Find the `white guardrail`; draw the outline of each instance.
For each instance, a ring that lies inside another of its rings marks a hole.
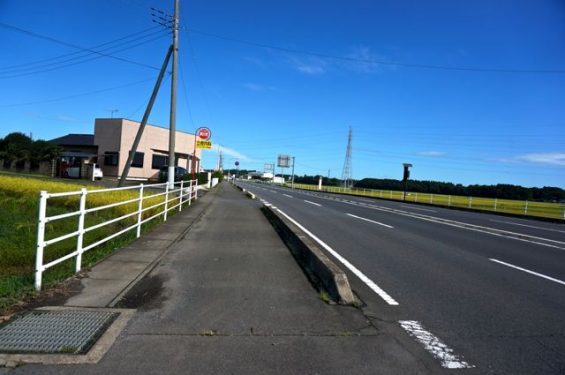
[[[166,221],[168,211],[175,209],[182,210],[182,205],[188,203],[189,206],[192,201],[197,199],[197,180],[175,182],[172,190],[168,183],[151,184],[96,190],[88,190],[84,188],[78,191],[56,193],[40,192],[36,258],[35,287],[38,292],[41,288],[43,272],[52,267],[76,256],[76,273],[81,270],[83,253],[133,229],[137,229],[137,238],[141,237],[141,225],[160,216]],[[138,203],[138,208],[132,212],[85,228],[85,218],[87,214],[136,202]],[[134,216],[138,217],[136,223],[87,246],[83,246],[84,234],[100,228]],[[86,209],[87,197],[96,194],[101,194],[126,190],[139,191],[139,196],[136,198]],[[53,216],[47,216],[48,199],[52,198],[76,196],[80,196],[79,204],[80,210]],[[69,217],[78,217],[77,230],[73,232],[45,241],[45,232],[46,224]],[[43,265],[45,248],[56,243],[77,236],[76,250],[62,257]],[[165,196],[164,201],[144,208],[143,201],[160,196]],[[164,205],[163,210],[142,220],[142,213]],[[164,191],[153,194],[147,194],[147,189],[164,189]]]

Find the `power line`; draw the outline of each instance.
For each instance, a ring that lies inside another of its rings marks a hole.
[[[85,51],[76,51],[74,52],[68,53],[48,58],[15,65],[7,66],[0,67],[1,72],[2,71],[18,70],[27,66],[40,65],[44,63],[61,59],[73,56],[85,54]],[[130,34],[114,40],[112,40],[89,48],[96,49],[109,45],[110,45],[123,40],[129,39],[135,36],[142,35],[155,30],[159,28],[159,32],[163,32],[158,26],[154,26],[154,27]],[[156,33],[152,33],[143,37],[143,38],[158,34]],[[109,47],[98,51],[104,51],[113,47]],[[92,54],[92,52],[88,52],[85,56]],[[138,38],[135,39],[128,42],[131,42],[139,39]],[[75,58],[79,58],[83,56],[78,56]]]
[[[135,65],[144,67],[155,70],[160,70],[159,68],[146,64],[138,62],[124,58],[112,55],[99,52],[90,48],[86,48],[63,41],[47,36],[43,35],[30,31],[14,26],[10,25],[0,22],[0,27],[2,27],[28,35],[34,37],[52,42],[58,44],[81,50],[90,52],[101,56],[110,58]]]
[[[152,77],[152,78],[134,82],[108,88],[96,90],[88,92],[71,95],[63,97],[56,98],[37,101],[29,102],[14,104],[0,105],[0,108],[16,107],[30,105],[47,103],[66,100],[84,96],[93,95],[99,93],[106,92],[119,89],[136,85],[150,81],[154,80],[156,78]]]
[[[474,72],[496,73],[541,74],[565,74],[565,70],[559,69],[522,69],[467,67],[438,65],[432,64],[408,63],[395,62],[373,59],[368,59],[340,56],[316,52],[282,47],[235,38],[227,36],[210,33],[190,28],[189,32],[215,38],[247,45],[290,53],[308,55],[317,57],[350,62],[373,64],[377,64],[395,67],[397,66],[409,68],[415,68],[436,70]]]

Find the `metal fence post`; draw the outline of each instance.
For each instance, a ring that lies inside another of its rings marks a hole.
[[[143,202],[144,196],[144,185],[140,184],[139,200],[138,205],[138,213],[137,234],[136,234],[138,239],[139,238],[141,233],[142,217]]]
[[[168,209],[168,204],[169,198],[168,200],[169,194],[169,185],[167,182],[166,189],[165,199],[164,216],[164,221],[168,220],[167,219]]]
[[[183,198],[183,194],[184,180],[181,180],[180,189],[179,200],[180,198],[179,205],[179,212],[183,211],[182,210]]]
[[[390,199],[392,199],[392,190],[390,190]]]
[[[83,248],[84,228],[86,204],[87,190],[86,188],[82,188],[81,190],[79,210],[80,213],[78,219],[78,226],[77,249],[77,253],[75,270],[78,272],[81,270],[82,258]]]
[[[528,209],[528,202],[526,199],[525,204],[524,211],[524,215],[527,215]]]
[[[37,237],[36,259],[35,288],[37,291],[41,290],[42,279],[43,265],[44,240],[45,230],[46,207],[47,205],[47,191],[40,191],[40,196],[38,216]]]
[[[495,198],[494,201],[494,210],[496,213],[497,209],[497,198]]]
[[[451,195],[449,195],[448,198],[448,207],[452,206],[451,205]]]
[[[418,194],[416,191],[414,201],[415,202],[419,201],[418,200]]]
[[[430,204],[433,204],[433,194],[430,194]]]
[[[470,195],[469,199],[469,203],[468,208],[472,208],[472,198]]]
[[[198,198],[198,180],[194,180],[194,186],[195,190],[194,199],[197,200]]]

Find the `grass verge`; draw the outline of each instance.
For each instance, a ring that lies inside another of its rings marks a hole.
[[[34,286],[37,220],[38,214],[39,190],[46,190],[50,192],[75,191],[85,187],[78,184],[46,181],[27,177],[23,178],[0,175],[0,315],[22,299],[37,296]],[[135,228],[96,247],[83,254],[82,268],[89,268],[116,250],[124,246],[136,238]],[[137,209],[137,202],[89,213],[85,218],[85,228],[133,212]],[[75,274],[75,257],[46,270],[43,276],[43,285],[48,288]],[[123,191],[89,194],[87,198],[87,208],[110,204],[138,197],[138,191]],[[135,223],[135,216],[88,232],[84,237],[84,247],[94,243]],[[77,230],[78,216],[51,222],[46,227],[46,241]],[[52,216],[78,210],[78,196],[49,199],[47,215]],[[76,250],[76,236],[45,248],[44,264]],[[142,225],[142,233],[147,231],[163,220],[161,216]],[[165,197],[161,196],[144,200],[145,207],[163,202]],[[144,218],[151,216],[162,210],[162,206],[147,211],[143,214]],[[100,188],[91,186],[86,188],[91,190]],[[168,215],[172,215],[177,211],[171,210]],[[173,200],[170,205],[178,203]],[[150,196],[152,192],[145,192]]]

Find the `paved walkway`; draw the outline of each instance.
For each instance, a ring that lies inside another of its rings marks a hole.
[[[436,372],[438,368],[425,352],[414,345],[402,344],[384,322],[382,327],[366,318],[359,309],[327,304],[320,299],[283,243],[260,211],[258,202],[251,200],[225,182],[184,214],[173,217],[168,223],[95,268],[82,293],[68,300],[66,305],[109,306],[131,281],[121,269],[153,269],[116,304],[139,310],[100,363],[88,365],[27,365],[8,371],[15,374],[153,374],[176,373],[207,374],[276,374],[285,373],[308,374],[416,374]],[[96,290],[108,290],[96,298]]]

